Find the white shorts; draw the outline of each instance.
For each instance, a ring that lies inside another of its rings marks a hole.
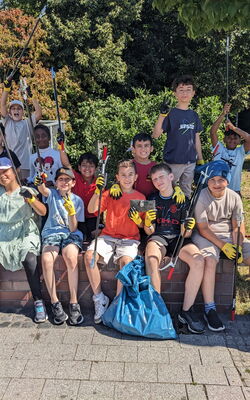
[[[105,264],[107,265],[112,256],[115,264],[121,257],[126,256],[131,257],[132,260],[137,256],[138,252],[138,247],[140,242],[136,240],[126,239],[119,239],[111,237],[107,235],[103,235],[98,237],[97,242],[97,249],[96,247],[97,252],[103,259]],[[87,250],[94,250],[95,242],[94,239],[89,246]]]
[[[219,261],[220,255],[221,250],[211,242],[206,239],[196,232],[192,235],[192,240],[194,244],[198,247],[203,257],[213,257],[218,261]],[[243,256],[243,260],[245,260],[250,257],[250,241],[246,239],[245,238],[242,247]],[[227,242],[228,243],[232,243],[232,238],[230,233],[226,234],[216,234],[217,237],[222,240]]]

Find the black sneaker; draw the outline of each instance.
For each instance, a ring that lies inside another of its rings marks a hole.
[[[200,334],[204,333],[205,331],[205,323],[201,320],[199,318],[197,314],[193,311],[192,306],[188,311],[184,311],[182,310],[178,315],[178,320],[183,324],[187,324],[188,329],[191,333]]]
[[[80,305],[77,303],[73,303],[75,304],[69,304],[69,323],[72,325],[80,325],[84,320],[84,318],[81,312]]]
[[[59,325],[65,322],[68,318],[68,316],[64,311],[60,302],[58,302],[51,304],[51,307],[53,315],[53,320],[56,325]]]
[[[208,313],[204,313],[204,317],[207,322],[208,328],[212,331],[222,331],[226,328],[225,327],[220,319],[216,311],[217,310],[211,309]]]

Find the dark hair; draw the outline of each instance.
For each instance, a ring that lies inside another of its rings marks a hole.
[[[136,168],[136,166],[133,160],[131,159],[129,160],[122,160],[118,162],[117,167],[116,173],[118,174],[119,173],[119,169],[122,167],[128,168],[130,167],[134,169],[135,173],[137,173]]]
[[[175,78],[172,84],[172,90],[175,91],[180,84],[185,85],[191,85],[193,86],[193,90],[196,90],[196,86],[191,75],[182,75],[176,78]]]
[[[134,148],[136,141],[149,141],[152,147],[153,143],[153,141],[151,136],[149,134],[142,132],[137,134],[133,137],[132,141],[132,145]]]
[[[51,134],[49,129],[46,125],[40,124],[36,125],[34,128],[34,132],[39,129],[41,129],[47,134],[49,141],[51,138]]]
[[[96,155],[91,152],[87,152],[83,154],[79,157],[78,164],[78,166],[81,165],[82,161],[85,160],[90,163],[93,163],[97,168],[99,161]]]
[[[168,173],[168,174],[172,173],[172,172],[171,168],[165,163],[164,162],[157,164],[153,166],[150,170],[149,175],[152,176],[152,174],[153,174],[161,170],[162,170]]]
[[[241,136],[234,131],[229,129],[230,130],[228,130],[224,132],[224,136],[231,136],[232,135],[240,137]]]

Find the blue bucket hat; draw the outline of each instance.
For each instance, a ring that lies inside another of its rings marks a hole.
[[[231,177],[230,169],[228,163],[222,160],[215,160],[217,161],[212,161],[201,166],[196,167],[195,170],[195,176],[194,180],[196,185],[204,172],[208,175],[206,182],[210,179],[216,176],[220,176],[224,178],[230,183]],[[205,184],[204,187],[206,186]]]

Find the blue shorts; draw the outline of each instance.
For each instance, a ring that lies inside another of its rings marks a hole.
[[[83,242],[81,237],[80,237],[76,234],[72,232],[69,233],[57,233],[51,234],[47,237],[43,239],[42,246],[44,250],[45,245],[46,246],[56,246],[60,248],[60,250],[61,250],[70,244],[75,244],[81,251]]]

